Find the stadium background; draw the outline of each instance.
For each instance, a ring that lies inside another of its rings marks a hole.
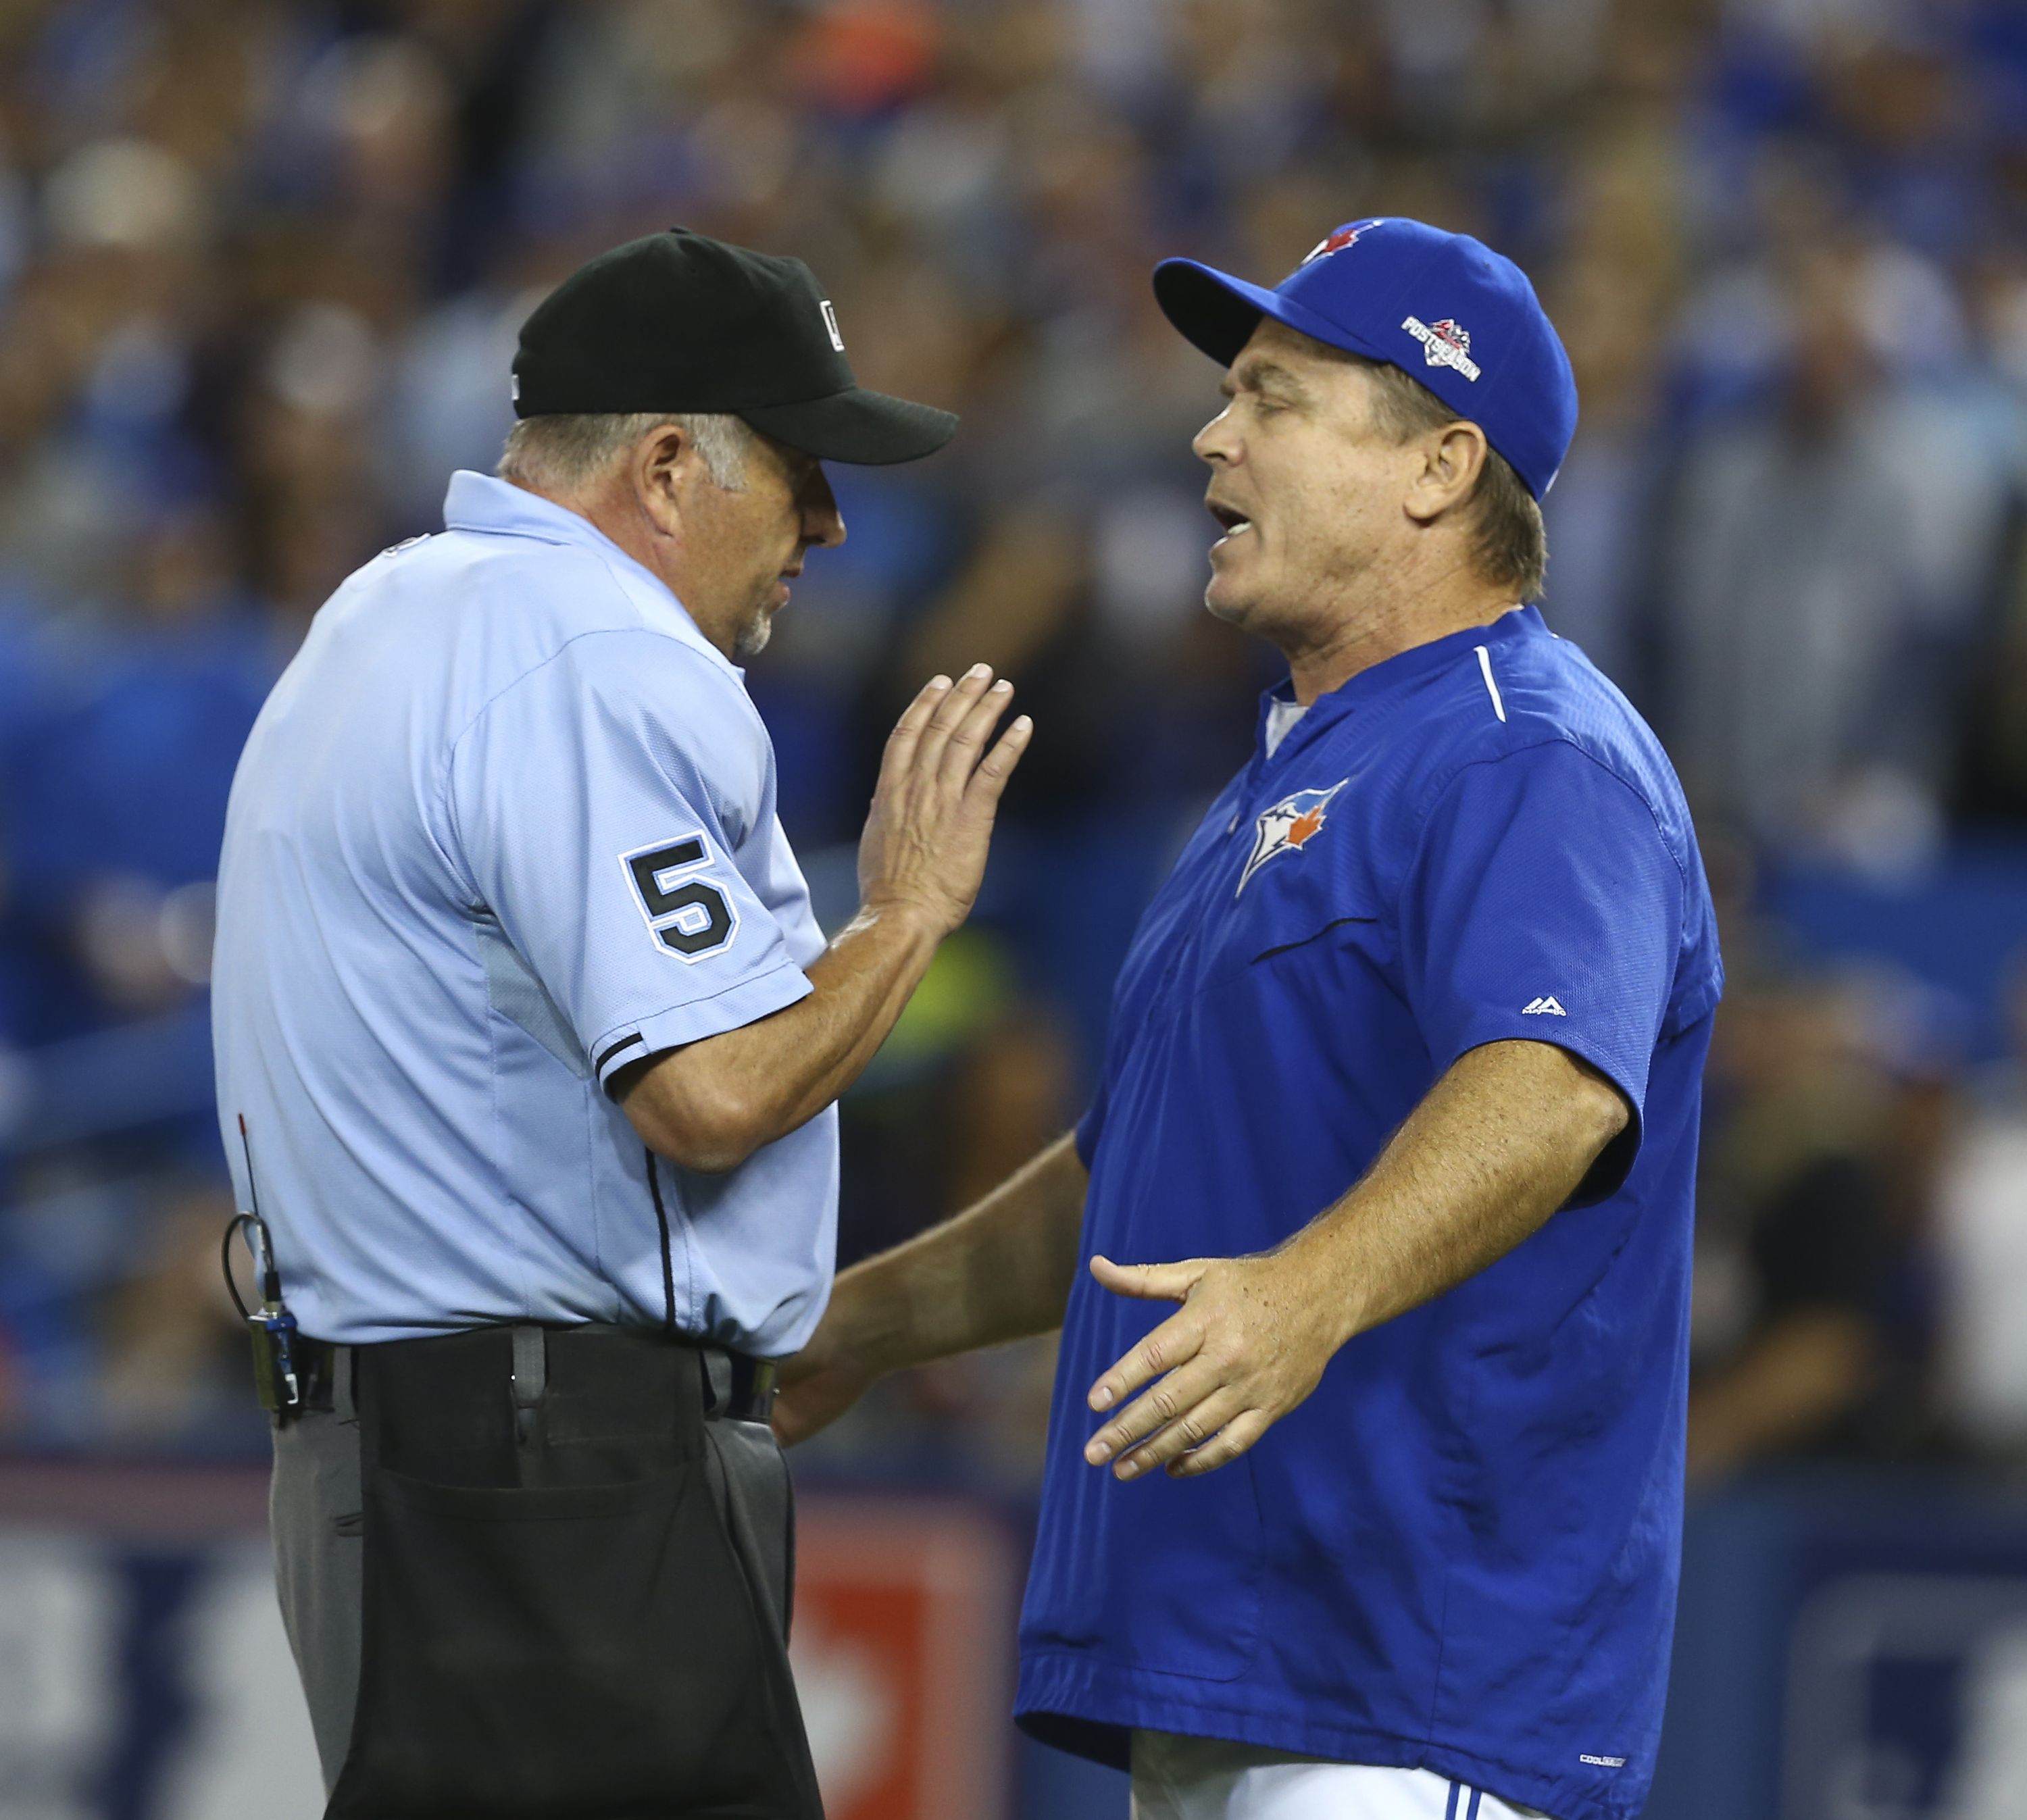
[[[2018,1820],[2027,1787],[2027,16],[1995,0],[12,0],[0,35],[0,1820],[314,1814],[258,1544],[260,1427],[216,1268],[226,1200],[210,1098],[204,990],[212,879],[231,768],[259,703],[328,589],[380,546],[434,526],[447,472],[496,456],[515,327],[545,286],[595,249],[676,221],[810,260],[829,287],[861,379],[963,412],[958,444],[920,469],[836,474],[851,542],[814,563],[750,681],[779,748],[783,814],[829,920],[850,910],[852,842],[883,729],[922,676],[982,657],[1015,676],[1038,722],[978,913],[845,1109],[844,1260],[900,1239],[988,1184],[1073,1117],[1091,1072],[1111,973],[1140,905],[1200,806],[1245,755],[1268,663],[1198,605],[1209,540],[1188,436],[1214,408],[1215,375],[1152,308],[1150,265],[1185,251],[1271,280],[1342,220],[1397,212],[1479,234],[1530,271],[1571,349],[1584,418],[1549,511],[1550,624],[1582,644],[1663,732],[1697,802],[1733,978],[1712,1069],[1698,1248],[1692,1527],[1676,1686],[1656,1820]],[[802,1654],[838,1816],[1122,1816],[1119,1780],[1017,1745],[1000,1702],[1051,1361],[1036,1345],[895,1382],[801,1456],[818,1582]]]

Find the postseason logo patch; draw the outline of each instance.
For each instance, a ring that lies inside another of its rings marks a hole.
[[[1268,861],[1284,852],[1299,851],[1321,831],[1327,818],[1327,807],[1348,781],[1348,778],[1327,789],[1299,790],[1264,810],[1256,821],[1256,837],[1253,850],[1234,895],[1242,892],[1252,876]]]
[[[1426,364],[1448,366],[1474,382],[1480,377],[1481,369],[1470,357],[1471,336],[1452,319],[1443,319],[1430,326],[1410,314],[1401,327],[1423,345]]]

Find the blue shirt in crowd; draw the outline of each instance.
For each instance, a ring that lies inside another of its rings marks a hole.
[[[820,1317],[834,1265],[837,1150],[833,1109],[718,1177],[689,1174],[649,1155],[607,1089],[627,1064],[779,1011],[812,990],[802,969],[825,945],[776,814],[774,755],[737,670],[707,641],[669,590],[580,516],[502,481],[463,471],[450,484],[445,533],[397,546],[352,576],[327,604],[256,723],[233,786],[220,877],[214,1004],[220,1117],[242,1207],[257,1189],[290,1304],[310,1335],[366,1343],[497,1321],[661,1323],[763,1355],[795,1350]],[[236,1121],[246,1116],[254,1179],[247,1182]]]
[[[1711,903],[1681,790],[1656,740],[1612,685],[1528,608],[1394,656],[1315,703],[1271,751],[1268,729],[1286,718],[1286,686],[1265,705],[1254,759],[1213,805],[1145,917],[1117,983],[1104,1079],[1078,1137],[1091,1178],[1080,1253],[1145,1262],[1255,1253],[1283,1241],[1349,1188],[1437,1079],[1469,1049],[1505,1039],[1550,1042],[1585,1058],[1615,1082],[1636,1114],[1565,1208],[1505,1258],[1431,1302],[1355,1338],[1335,1357],[1315,1394],[1237,1461],[1202,1478],[1117,1480],[1084,1461],[1088,1386],[1172,1309],[1109,1294],[1080,1271],[1069,1301],[1056,1385],[1039,1532],[1022,1623],[1021,1721],[1051,1742],[1123,1764],[1133,1728],[1211,1736],[1346,1762],[1429,1769],[1566,1820],[1628,1820],[1643,1804],[1660,1730],[1679,1555],[1693,1194],[1702,1069],[1722,976]]]
[[[234,766],[278,669],[271,629],[253,611],[222,607],[192,623],[167,628],[126,627],[89,667],[90,687],[72,696],[46,652],[0,629],[0,670],[17,666],[0,685],[0,794],[6,797],[0,870],[8,877],[19,948],[0,960],[0,974],[21,967],[13,992],[0,987],[0,1030],[39,1043],[132,1015],[129,1006],[104,999],[90,970],[78,964],[75,925],[82,904],[97,890],[121,881],[164,892],[212,879]]]

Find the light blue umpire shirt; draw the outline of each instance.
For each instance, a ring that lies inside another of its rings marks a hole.
[[[258,718],[234,781],[221,864],[213,995],[219,1110],[241,1206],[258,1203],[271,1229],[285,1294],[306,1333],[338,1343],[373,1343],[493,1322],[659,1323],[769,1357],[798,1349],[821,1316],[834,1268],[838,1143],[832,1108],[719,1177],[689,1173],[648,1153],[609,1090],[627,1063],[757,1021],[812,991],[803,970],[824,948],[803,878],[777,821],[773,748],[737,669],[707,641],[665,585],[580,516],[501,480],[460,471],[449,484],[444,533],[400,545],[364,567],[334,593]],[[251,1183],[238,1127],[246,1117]]]

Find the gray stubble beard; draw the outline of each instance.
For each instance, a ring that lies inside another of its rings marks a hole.
[[[740,629],[735,640],[734,654],[737,660],[743,663],[756,656],[766,648],[771,637],[772,615],[764,609],[757,610]]]

